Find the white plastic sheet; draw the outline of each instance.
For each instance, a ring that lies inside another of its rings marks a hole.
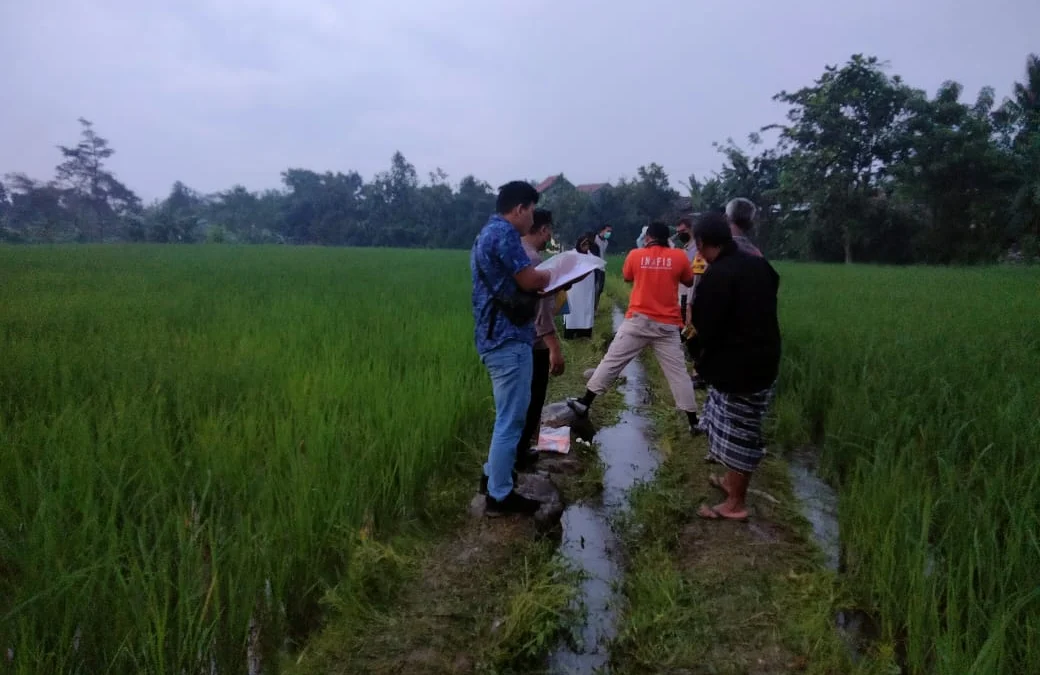
[[[549,271],[551,276],[549,284],[544,292],[552,292],[596,270],[603,270],[606,266],[606,261],[592,254],[584,254],[571,250],[553,256],[538,265],[537,269],[541,271]]]

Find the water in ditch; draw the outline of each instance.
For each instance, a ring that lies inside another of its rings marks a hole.
[[[580,600],[585,610],[585,621],[574,633],[571,642],[554,653],[550,659],[551,672],[584,675],[607,672],[610,642],[616,636],[620,588],[623,573],[618,540],[612,526],[615,516],[627,509],[629,491],[637,484],[652,479],[661,459],[650,443],[651,423],[642,412],[646,403],[646,377],[642,364],[636,358],[621,373],[625,379],[620,389],[624,397],[625,408],[616,424],[598,431],[595,438],[605,470],[602,496],[593,501],[581,502],[568,506],[563,513],[561,553],[577,568],[585,573]],[[623,320],[622,312],[614,310],[615,331]]]

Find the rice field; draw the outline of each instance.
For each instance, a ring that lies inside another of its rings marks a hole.
[[[0,643],[7,673],[245,673],[250,651],[272,656],[317,623],[325,591],[350,576],[366,537],[422,513],[440,499],[441,478],[474,470],[491,422],[490,386],[472,346],[466,252],[294,248],[81,246],[0,249]],[[882,618],[883,639],[913,673],[1040,672],[1040,308],[1040,271],[1013,269],[904,269],[780,264],[785,355],[774,430],[779,443],[819,447],[826,475],[840,486],[845,582],[858,604]]]
[[[129,673],[245,672],[247,649],[271,653],[282,647],[282,639],[313,623],[322,593],[344,577],[360,533],[411,513],[437,498],[438,476],[465,467],[475,473],[474,457],[457,438],[479,446],[486,435],[491,388],[473,350],[465,256],[457,253],[330,249],[77,247],[0,249],[0,445],[4,466],[0,505],[0,651],[13,653],[13,673]]]
[[[1040,673],[1040,364],[1040,269],[935,269],[781,265],[782,323],[786,350],[777,405],[777,441],[793,447],[812,442],[821,448],[824,473],[840,487],[839,517],[844,548],[844,580],[860,606],[881,617],[882,641],[893,649],[892,658],[914,673]]]

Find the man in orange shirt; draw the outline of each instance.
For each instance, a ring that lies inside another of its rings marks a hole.
[[[647,346],[653,346],[657,360],[668,382],[677,408],[687,413],[691,431],[695,436],[698,432],[698,421],[693,386],[685,366],[680,333],[683,323],[678,300],[678,285],[690,286],[695,278],[686,251],[669,247],[667,225],[656,221],[647,227],[645,245],[630,252],[624,262],[623,273],[624,280],[634,284],[626,317],[604,357],[589,381],[584,395],[578,399],[570,399],[567,404],[580,416],[584,416],[597,395],[603,393],[633,359]]]

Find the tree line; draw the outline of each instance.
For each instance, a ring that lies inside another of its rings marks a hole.
[[[842,67],[830,66],[812,85],[793,92],[782,91],[773,98],[789,106],[785,122],[767,126],[749,136],[750,151],[730,142],[717,146],[727,160],[722,171],[701,185],[691,176],[690,187],[699,208],[718,208],[732,195],[747,196],[762,207],[757,236],[760,246],[774,257],[829,261],[903,263],[976,263],[1009,258],[1040,259],[1040,56],[1027,57],[1025,81],[1014,84],[1012,96],[996,106],[993,88],[983,88],[974,102],[962,101],[962,85],[947,80],[932,97],[890,74],[877,58],[855,55]],[[779,138],[773,147],[766,147],[760,134],[772,132]]]
[[[785,120],[750,133],[745,148],[730,140],[716,145],[723,158],[723,168],[705,181],[691,175],[685,185],[689,197],[679,196],[664,168],[653,162],[611,185],[576,187],[560,174],[544,192],[543,204],[554,210],[558,239],[570,244],[580,233],[612,225],[617,249],[631,248],[641,227],[653,219],[673,220],[685,213],[722,209],[730,197],[745,196],[760,206],[755,239],[770,257],[808,260],[901,263],[969,263],[1040,258],[1040,56],[1027,57],[1024,81],[1015,83],[1011,96],[997,105],[992,88],[984,88],[974,102],[962,101],[962,86],[949,80],[932,96],[905,83],[876,58],[856,54],[842,66],[830,66],[809,86],[773,97],[788,106]],[[167,197],[146,205],[105,166],[115,150],[82,118],[82,134],[76,147],[59,146],[61,160],[51,181],[39,181],[22,174],[9,174],[0,185],[0,241],[17,243],[135,241],[176,243],[221,242],[456,248],[468,247],[494,206],[494,188],[470,174],[454,185],[439,168],[421,182],[415,168],[399,151],[387,169],[366,182],[356,171],[320,173],[296,167],[281,173],[281,188],[257,192],[238,186],[213,194],[201,194],[178,180]]]

